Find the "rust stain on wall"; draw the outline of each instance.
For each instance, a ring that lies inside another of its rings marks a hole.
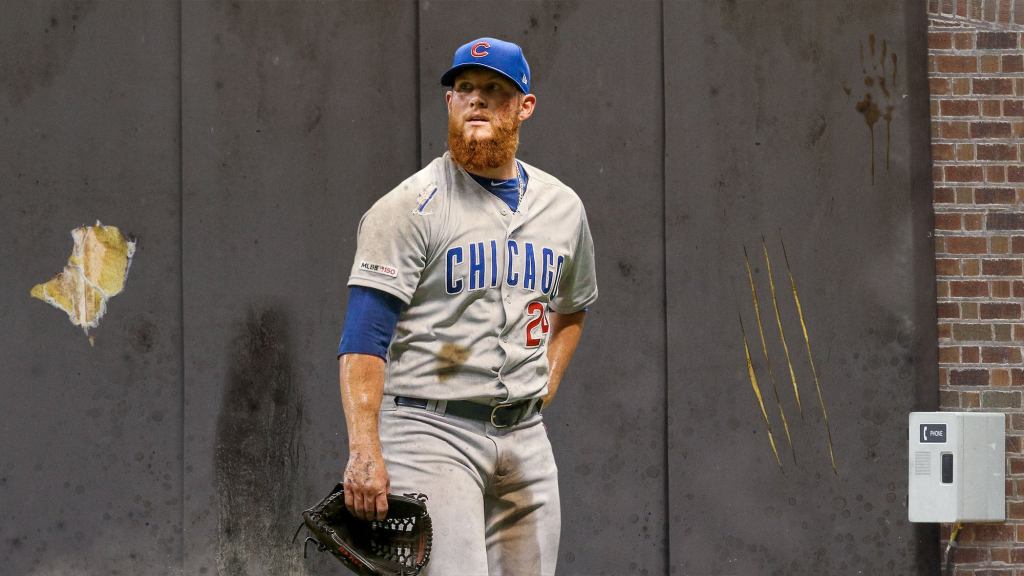
[[[870,34],[868,40],[869,53],[866,61],[863,41],[860,45],[860,60],[865,90],[862,99],[855,104],[856,111],[862,114],[869,132],[870,144],[870,164],[871,182],[874,183],[875,169],[875,142],[874,127],[879,119],[884,119],[886,124],[885,141],[885,166],[887,171],[890,166],[891,136],[891,124],[895,107],[890,88],[895,89],[897,80],[898,58],[895,52],[889,52],[887,40],[883,40],[878,50],[875,34]],[[889,75],[887,62],[891,62],[891,79]],[[850,96],[850,89],[844,85],[843,90]],[[876,86],[880,93],[876,93]]]
[[[30,295],[66,312],[73,325],[82,327],[87,335],[89,328],[95,328],[106,311],[107,300],[122,292],[135,250],[135,241],[125,238],[116,226],[103,226],[98,220],[94,226],[76,228],[70,232],[74,242],[72,254],[63,270],[48,282],[33,286]]]

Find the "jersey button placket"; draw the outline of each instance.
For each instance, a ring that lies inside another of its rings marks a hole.
[[[510,220],[506,220],[507,230],[504,243],[504,268],[502,275],[501,289],[504,314],[504,322],[499,330],[500,340],[505,353],[505,361],[498,374],[503,374],[505,365],[507,365],[511,355],[509,352],[509,329],[508,325],[509,319],[513,319],[517,317],[515,311],[511,310],[511,306],[514,299],[511,292],[516,288],[508,284],[508,270],[512,264],[509,260],[508,245],[513,238],[514,223]],[[509,211],[502,209],[501,211],[502,215],[506,215]]]

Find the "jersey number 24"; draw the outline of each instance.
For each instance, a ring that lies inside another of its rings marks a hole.
[[[545,305],[539,301],[533,301],[528,304],[526,309],[527,315],[530,318],[526,326],[526,346],[531,348],[540,346],[549,332],[550,328],[547,318]]]

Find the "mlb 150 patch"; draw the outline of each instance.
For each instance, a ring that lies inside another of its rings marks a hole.
[[[397,277],[397,270],[395,267],[386,265],[370,263],[365,261],[361,261],[359,267],[362,271],[363,270],[395,278]]]

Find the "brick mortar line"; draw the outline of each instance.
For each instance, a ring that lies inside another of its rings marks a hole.
[[[989,321],[983,321],[969,322],[976,319],[952,318],[938,318],[938,323],[965,325],[994,325],[991,323],[985,324]],[[996,341],[998,347],[1007,347],[1020,348],[1024,347],[1024,340],[1011,340],[1005,341]],[[1005,320],[993,321],[997,324],[1024,327],[1019,318],[1015,320]],[[990,341],[985,344],[987,347],[995,345]],[[938,304],[954,304],[954,302],[941,302]],[[963,344],[965,347],[969,344]]]
[[[990,321],[973,318],[958,318],[940,317],[936,319],[940,323],[946,323],[969,324],[973,321],[977,321],[980,325]],[[1007,324],[1024,327],[1024,322],[1020,319],[1000,319],[991,321],[1001,324]],[[1017,300],[1009,297],[1002,297],[994,300],[985,300],[980,303],[1004,304],[1013,303]],[[940,301],[936,303],[940,305],[976,303],[968,301]],[[1007,342],[1024,342],[1024,340],[1011,340]]]
[[[985,204],[975,205],[953,202],[933,202],[936,215],[943,215],[960,213],[965,215],[978,214],[1004,214],[1008,213],[1013,214],[1019,213],[1015,206],[1005,205],[1002,204],[994,205]],[[984,230],[969,230],[963,229],[963,232],[1002,232],[1011,237],[1019,237],[1024,236],[1024,230],[1009,231],[997,230],[988,231]],[[981,206],[1010,206],[1011,209],[1005,210],[994,210],[983,212],[978,212],[985,209]],[[934,230],[935,236],[942,232],[942,230]],[[979,206],[973,209],[972,206]]]
[[[929,56],[963,56],[967,57],[974,56],[996,56],[1017,55],[1023,53],[1024,49],[1019,48],[930,48],[928,51]],[[978,72],[983,74],[992,72]]]
[[[983,297],[977,296],[940,296],[938,300],[939,304],[986,303],[991,301],[988,296]],[[984,321],[979,318],[953,318],[949,319],[938,319],[941,320],[977,320],[979,324],[989,324],[985,321],[990,321],[1002,324],[1011,324],[1024,325],[1024,320],[1017,318],[1006,319],[1004,318],[989,318]],[[990,282],[986,280],[980,280],[977,282]],[[974,282],[969,279],[964,282]],[[1008,303],[1006,302],[997,302],[1000,303]]]
[[[989,167],[1010,166],[1016,166],[1024,162],[1020,160],[1009,161],[1005,160],[933,160],[932,163],[936,166],[953,166],[957,167],[966,166],[984,166]],[[987,182],[985,183],[1008,184],[1008,186],[1002,187],[986,187],[989,188],[1024,188],[1024,182]]]
[[[984,370],[1001,369],[1024,369],[1024,365],[1020,362],[995,363],[991,362],[940,362],[938,366],[950,369]],[[1018,346],[999,348],[1011,348],[1024,351],[1024,347]]]
[[[954,144],[973,143],[980,142],[984,144],[1004,144],[1017,143],[1021,142],[1024,138],[1018,137],[988,138],[960,138],[954,139],[941,137],[931,140],[932,144]],[[954,161],[959,165],[969,165],[979,161],[971,160],[964,160],[960,161]],[[1004,165],[1014,165],[1008,162]],[[936,161],[939,162],[949,162],[947,161]]]
[[[965,341],[960,341],[951,339],[939,338],[939,342],[948,343],[961,347],[968,346],[973,346],[982,347],[982,346],[1005,343],[1012,343],[1016,341]],[[1015,348],[1019,346],[1011,346]]]
[[[952,338],[939,338],[939,341],[946,343],[951,343],[960,346],[983,346],[1004,343],[1012,343],[1021,341],[1019,340],[956,340]],[[971,324],[971,326],[985,326],[982,324]],[[966,324],[962,322],[958,322],[955,324]],[[1013,347],[1017,347],[1015,344]]]
[[[981,79],[1016,79],[1020,78],[1021,72],[1015,72],[934,72],[929,72],[928,79],[954,79],[958,78]],[[991,94],[985,94],[991,96],[998,96]],[[1008,94],[1005,96],[1012,96],[1012,94]]]
[[[929,28],[935,27],[937,32],[944,32],[948,30],[952,33],[989,33],[993,32],[1012,33],[1019,33],[1024,29],[1024,25],[1018,23],[969,19],[947,15],[941,15],[929,12]]]
[[[983,304],[992,301],[988,296],[983,297],[977,296],[940,296],[937,303],[944,304],[962,304],[979,303]],[[953,318],[941,319],[938,320],[976,320],[980,324],[988,324],[989,321],[1001,324],[1011,324],[1024,325],[1024,321],[1019,318],[992,318],[983,320],[979,318]],[[980,280],[977,282],[990,282],[987,280]],[[991,303],[1009,303],[1004,301]],[[967,280],[963,282],[974,282],[971,280]],[[1005,299],[1011,299],[1009,296]],[[1011,303],[1017,303],[1013,300]],[[972,297],[978,299],[971,299]]]
[[[965,343],[960,341],[949,340],[945,340],[941,338],[938,341],[940,345],[943,344],[950,344],[954,346],[975,346],[979,347],[986,344],[990,345],[995,344],[1005,343],[1009,341],[994,341]],[[1013,366],[1016,368],[1017,366]]]
[[[962,114],[958,115],[952,114],[944,114],[933,115],[933,127],[935,123],[956,122],[1000,122],[1012,124],[1018,121],[1024,121],[1024,116],[1008,116],[1002,114],[998,116],[987,116],[980,114]],[[950,101],[959,102],[963,101],[963,99],[950,99]],[[990,101],[999,102],[999,100],[987,100]],[[1004,119],[1002,120],[990,120],[992,119]]]
[[[997,300],[1000,298],[1006,300],[1011,299],[1011,296],[938,296],[938,303],[943,304],[970,303],[984,303],[992,301],[994,304],[993,298]],[[990,319],[1020,324],[1022,320],[1018,319]],[[977,282],[1001,282],[1002,278],[994,280],[978,280]],[[974,278],[970,277],[952,276],[952,282],[956,282],[958,278]],[[981,320],[979,319],[952,319],[955,320]],[[964,280],[961,282],[975,282],[974,280]],[[996,303],[1007,303],[1000,301]]]

